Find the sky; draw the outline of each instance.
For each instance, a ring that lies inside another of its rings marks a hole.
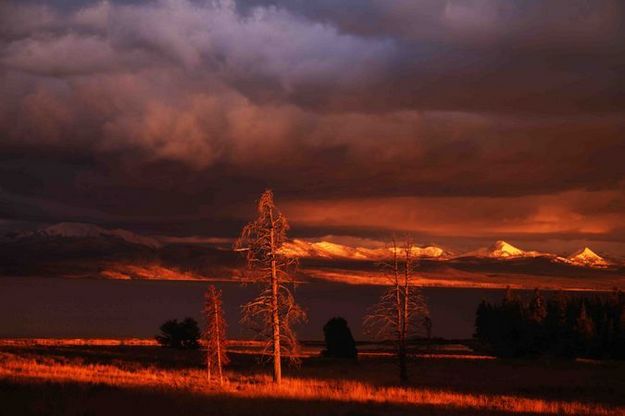
[[[625,6],[622,1],[363,0],[191,1],[57,1],[3,1],[0,11],[0,230],[13,230],[64,221],[85,222],[169,237],[232,238],[254,214],[254,202],[266,187],[274,190],[278,204],[292,224],[291,236],[361,242],[384,239],[393,233],[411,233],[424,244],[434,242],[461,250],[501,238],[526,248],[567,253],[585,244],[613,255],[625,255]]]

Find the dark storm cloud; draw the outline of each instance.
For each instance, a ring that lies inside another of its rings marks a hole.
[[[333,1],[241,1],[243,10],[261,4],[283,7],[312,19],[336,26],[344,33],[374,38],[390,37],[400,45],[395,62],[389,65],[387,75],[367,89],[367,93],[353,97],[333,97],[331,104],[349,107],[366,103],[374,109],[413,108],[461,111],[559,112],[618,111],[623,109],[624,84],[622,75],[625,32],[625,6],[619,1],[502,1],[494,0],[444,1],[378,0],[334,2]],[[318,99],[327,105],[321,93]],[[373,94],[376,100],[365,100]]]
[[[272,187],[293,212],[294,224],[307,232],[317,224],[342,229],[404,229],[436,236],[477,233],[491,223],[488,236],[500,232],[526,238],[527,233],[564,236],[601,235],[613,239],[625,238],[618,227],[625,183],[625,69],[623,5],[618,1],[516,2],[477,1],[213,2],[196,1],[102,2],[80,0],[47,4],[31,1],[0,5],[0,132],[1,216],[16,221],[93,221],[156,232],[231,235],[253,208],[252,201],[264,187]],[[392,223],[382,219],[371,205],[406,204],[393,210]],[[319,213],[320,206],[336,214],[330,221]]]
[[[515,49],[546,50],[552,48],[563,50],[587,50],[622,45],[617,36],[624,29],[620,25],[624,6],[618,1],[558,0],[547,2],[536,0],[450,0],[446,1],[428,0],[411,1],[405,0],[386,1],[382,0],[350,0],[339,2],[328,0],[309,2],[302,0],[285,1],[277,0],[241,0],[238,5],[244,10],[259,5],[275,5],[317,21],[327,22],[338,27],[344,32],[367,36],[387,35],[407,41],[441,43],[445,42],[458,46],[470,46],[487,49],[495,45],[506,45]]]

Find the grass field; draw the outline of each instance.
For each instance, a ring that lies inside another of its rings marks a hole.
[[[473,354],[458,346],[442,346],[422,352],[411,361],[411,385],[404,387],[396,386],[396,370],[391,356],[377,350],[368,350],[356,363],[327,360],[319,357],[315,346],[306,347],[301,368],[287,368],[284,384],[278,387],[270,383],[269,367],[258,364],[254,346],[248,343],[233,343],[232,363],[227,372],[229,380],[223,387],[206,382],[201,351],[175,351],[140,342],[116,344],[110,341],[97,343],[61,342],[0,342],[0,415],[245,415],[380,415],[384,414],[463,415],[483,414],[490,415],[524,414],[625,415],[625,367],[624,363],[577,361],[531,361],[497,360]]]

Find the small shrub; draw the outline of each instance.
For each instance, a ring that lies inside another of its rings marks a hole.
[[[155,337],[155,338],[160,345],[171,348],[184,349],[195,349],[199,348],[200,329],[197,322],[191,318],[186,318],[180,322],[176,319],[167,321],[160,326],[160,334]]]
[[[357,358],[357,351],[355,342],[350,329],[345,319],[340,317],[336,317],[329,320],[323,327],[326,349],[321,352],[325,357],[355,359]]]

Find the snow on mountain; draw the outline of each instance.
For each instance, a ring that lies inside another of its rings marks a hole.
[[[587,247],[584,248],[569,256],[566,260],[570,263],[581,266],[593,267],[600,268],[604,268],[609,267],[610,263]]]
[[[285,243],[282,248],[282,253],[290,257],[342,259],[351,259],[366,260],[372,256],[374,250],[361,248],[355,248],[326,241],[315,242],[311,242],[295,239]]]
[[[460,261],[465,258],[508,260],[521,259],[542,259],[556,263],[563,263],[576,266],[596,268],[607,268],[612,264],[598,255],[588,248],[583,249],[568,257],[562,257],[549,253],[531,250],[523,250],[503,240],[499,240],[489,247],[481,248],[455,257],[447,251],[435,245],[429,245],[424,247],[412,246],[413,255],[418,258],[434,259],[443,261],[453,259]],[[363,260],[378,261],[391,258],[393,253],[390,247],[369,248],[361,247],[356,247],[325,241],[313,242],[296,239],[283,244],[282,252],[288,256],[294,257],[336,260]]]
[[[73,238],[87,238],[110,237],[118,238],[129,243],[156,248],[161,245],[158,241],[149,237],[139,235],[129,231],[121,229],[106,229],[97,225],[82,223],[63,222],[39,229],[33,232],[28,233],[21,235],[24,237],[29,237],[31,236],[52,238],[50,237]]]
[[[498,240],[494,245],[490,247],[489,253],[491,257],[520,257],[525,255],[525,251],[522,250],[502,240]]]
[[[387,259],[392,256],[392,249],[388,247],[376,248],[352,247],[326,241],[312,242],[296,239],[283,244],[282,252],[288,256],[297,257],[362,260],[378,260]],[[447,256],[447,252],[441,248],[436,246],[428,246],[422,247],[414,246],[411,251],[415,257],[430,258],[442,258]]]
[[[429,245],[423,247],[413,246],[411,249],[414,256],[418,257],[435,258],[439,258],[446,257],[450,254],[440,247],[433,245]]]
[[[526,251],[518,248],[502,240],[498,240],[490,247],[480,249],[466,253],[457,258],[469,257],[486,258],[500,259],[504,260],[508,259],[531,258],[541,257],[556,263],[564,263],[577,266],[599,268],[607,268],[612,264],[598,255],[588,248],[580,250],[568,257],[561,257],[554,254],[535,251]]]
[[[502,240],[497,240],[494,244],[487,248],[483,248],[463,254],[461,257],[480,257],[504,259],[528,257],[536,257],[545,255],[547,254],[534,251],[526,251],[518,248]]]

